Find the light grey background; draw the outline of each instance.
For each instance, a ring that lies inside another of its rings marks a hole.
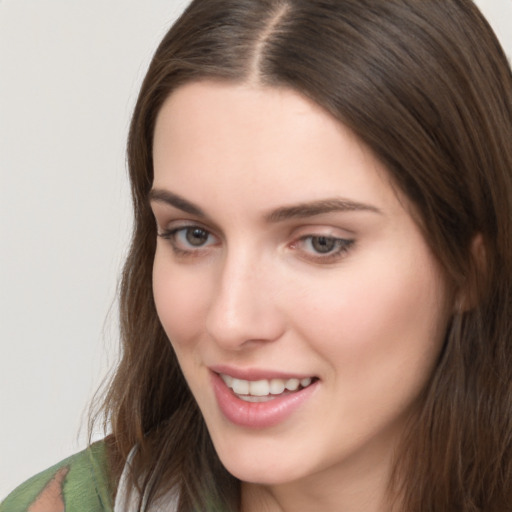
[[[130,115],[143,74],[156,45],[188,0],[0,0],[0,499],[23,480],[85,446],[87,432],[86,407],[110,364],[116,359],[117,330],[115,298],[117,281],[130,232],[131,218],[124,157],[125,142]],[[512,56],[512,0],[478,0],[508,51]]]

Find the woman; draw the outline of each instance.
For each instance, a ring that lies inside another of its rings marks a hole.
[[[123,356],[104,403],[113,433],[106,441],[48,471],[5,501],[3,510],[62,510],[74,501],[95,510],[115,510],[349,511],[503,511],[512,508],[511,316],[512,302],[512,78],[509,64],[487,23],[470,0],[206,0],[193,2],[160,44],[143,83],[131,125],[128,152],[136,225],[121,289]]]

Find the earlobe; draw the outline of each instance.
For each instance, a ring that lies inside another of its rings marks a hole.
[[[477,306],[481,298],[483,288],[486,278],[487,261],[485,244],[481,233],[477,233],[473,238],[470,245],[470,251],[469,256],[470,262],[466,281],[463,287],[456,293],[454,308],[456,313],[463,313],[473,309]]]

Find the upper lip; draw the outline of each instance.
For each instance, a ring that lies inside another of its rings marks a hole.
[[[208,368],[213,372],[219,374],[224,374],[238,379],[252,381],[263,380],[280,379],[287,380],[293,378],[301,379],[315,376],[313,374],[299,373],[295,373],[270,369],[254,368],[242,368],[225,365],[213,365]]]

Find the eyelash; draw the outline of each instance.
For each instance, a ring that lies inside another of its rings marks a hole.
[[[295,249],[299,244],[309,243],[310,246],[313,245],[315,240],[318,241],[323,240],[323,242],[332,243],[333,247],[327,252],[323,253],[313,250],[310,252],[308,258],[321,263],[333,263],[345,257],[352,247],[355,241],[352,239],[345,239],[331,236],[321,235],[306,235],[291,244],[291,247]]]
[[[172,249],[177,256],[190,257],[200,256],[200,252],[205,248],[204,244],[195,248],[187,249],[180,248],[177,241],[177,236],[181,233],[186,234],[191,231],[197,230],[205,233],[208,238],[214,236],[209,231],[202,227],[197,225],[191,225],[189,226],[182,226],[169,230],[158,233],[158,236],[165,240],[169,241]]]
[[[324,235],[315,235],[309,234],[296,240],[288,246],[295,251],[299,246],[308,243],[311,247],[315,241],[334,245],[327,252],[323,253],[314,250],[314,246],[311,251],[306,251],[308,254],[307,259],[323,264],[333,263],[345,257],[355,243],[354,239],[346,239]],[[165,240],[169,241],[172,249],[177,256],[184,257],[196,257],[201,256],[204,249],[210,246],[211,244],[196,246],[197,247],[190,246],[190,250],[179,246],[177,238],[181,232],[185,237],[188,232],[196,230],[203,232],[206,235],[207,239],[214,236],[206,229],[198,225],[190,225],[188,226],[182,226],[158,233],[158,236]]]

